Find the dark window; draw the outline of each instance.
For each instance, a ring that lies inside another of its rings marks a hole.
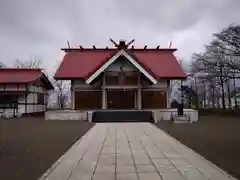
[[[39,104],[44,105],[44,94],[38,94],[37,104]]]
[[[9,95],[1,95],[0,98],[0,107],[1,109],[8,108],[16,108],[18,103],[18,99],[17,96]]]

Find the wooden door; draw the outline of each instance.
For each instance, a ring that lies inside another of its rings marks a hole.
[[[108,91],[107,92],[107,108],[110,109],[135,109],[135,95],[136,91],[132,90],[126,90],[128,91],[120,90],[110,90]]]
[[[143,91],[142,94],[142,107],[146,109],[152,109],[167,108],[167,99],[166,92],[156,91]]]
[[[102,107],[102,95],[101,91],[76,91],[75,94],[75,109],[79,110],[84,109],[101,109]]]

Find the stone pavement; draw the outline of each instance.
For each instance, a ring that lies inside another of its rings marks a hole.
[[[223,180],[234,179],[226,173],[171,137],[150,123],[98,123],[61,158],[39,179],[44,180],[163,180],[203,180],[207,179],[216,180]]]

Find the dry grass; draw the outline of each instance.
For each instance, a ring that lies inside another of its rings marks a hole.
[[[1,139],[0,176],[0,180],[35,180],[39,178],[50,166],[80,138],[94,125],[87,122],[79,121],[46,121],[41,117],[26,117],[21,119],[9,121],[1,121],[0,127]]]
[[[232,117],[202,116],[199,121],[195,124],[174,124],[170,122],[163,121],[157,124],[158,127],[162,129],[181,142],[197,152],[212,162],[231,174],[236,177],[240,179],[240,117]]]

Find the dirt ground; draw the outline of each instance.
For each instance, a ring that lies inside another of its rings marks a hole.
[[[240,117],[228,117],[206,116],[201,116],[199,120],[196,124],[174,124],[171,122],[162,121],[156,125],[184,144],[198,153],[203,156],[210,161],[226,171],[240,180]]]
[[[79,121],[46,121],[41,117],[28,117],[22,119],[7,121],[0,120],[0,180],[36,180],[65,152],[94,125],[87,122]]]

